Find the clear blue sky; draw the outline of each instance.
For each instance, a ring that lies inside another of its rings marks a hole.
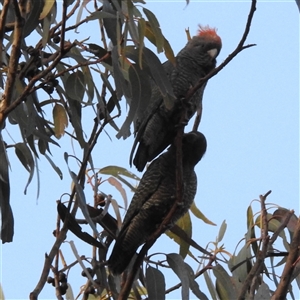
[[[194,219],[193,238],[204,248],[210,241],[214,241],[222,221],[226,220],[228,226],[224,241],[227,251],[233,252],[237,244],[246,232],[246,210],[252,200],[272,189],[268,201],[296,211],[299,216],[299,14],[295,1],[259,1],[247,43],[254,43],[258,46],[243,51],[230,64],[208,83],[204,96],[204,109],[200,130],[207,136],[208,148],[206,155],[196,168],[199,183],[195,203],[207,217],[218,225],[214,227]],[[40,159],[41,194],[36,201],[36,180],[30,185],[26,197],[23,192],[28,176],[22,165],[16,160],[11,148],[8,152],[11,164],[11,202],[15,218],[15,229],[14,242],[0,246],[1,264],[0,281],[3,287],[6,299],[26,299],[37,283],[43,266],[45,252],[49,251],[54,241],[52,232],[55,228],[56,216],[56,208],[55,201],[64,193],[70,191],[71,182],[63,158],[63,152],[72,153],[67,136],[64,145],[61,149],[52,147],[53,158],[62,170],[65,178],[61,181],[45,160]],[[250,6],[249,2],[210,1],[206,2],[191,0],[190,5],[185,6],[185,1],[149,1],[146,7],[155,13],[161,25],[162,30],[176,53],[186,44],[185,28],[189,27],[191,34],[195,34],[199,24],[216,27],[224,45],[218,59],[219,65],[235,48],[243,33]],[[132,136],[125,141],[115,139],[115,131],[109,130],[112,142],[104,133],[97,144],[93,157],[95,166],[100,168],[109,165],[118,165],[129,169],[128,158],[133,140]],[[178,246],[163,235],[149,252],[178,252]],[[88,23],[77,35],[71,34],[66,38],[82,40],[89,35],[94,42],[98,42],[98,31],[93,31],[92,23]],[[77,296],[79,286],[85,282],[79,274],[82,270],[73,268],[68,278]],[[91,249],[68,232],[68,240],[74,240],[80,254],[91,255]],[[54,289],[50,285],[46,286],[38,299],[55,299]],[[68,244],[64,244],[62,249],[68,264],[75,260]],[[121,198],[117,191],[106,184],[101,190],[111,194],[122,204]],[[170,275],[167,279],[167,289],[180,280]],[[92,190],[86,185],[86,195],[88,202],[92,203]],[[175,299],[181,297],[179,291],[169,294],[167,299]],[[201,278],[198,281],[202,288],[205,284]],[[72,164],[73,170],[77,170],[76,164]],[[133,167],[130,171],[139,174]],[[200,255],[198,251],[193,251],[194,255]],[[160,55],[161,61],[165,60],[164,56]],[[118,125],[122,125],[122,120],[118,120]],[[197,265],[190,261],[193,267]],[[128,198],[132,197],[129,191]],[[255,207],[259,211],[257,203]]]

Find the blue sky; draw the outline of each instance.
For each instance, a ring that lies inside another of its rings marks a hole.
[[[295,211],[299,216],[299,14],[295,1],[259,1],[247,43],[258,45],[242,52],[224,69],[209,81],[204,96],[204,107],[202,121],[199,128],[206,136],[208,143],[207,153],[196,168],[198,179],[198,189],[195,201],[197,205],[206,216],[218,225],[216,227],[205,224],[198,220],[193,220],[193,238],[203,247],[216,238],[221,223],[226,220],[228,227],[223,241],[228,252],[233,252],[237,244],[246,232],[246,211],[252,200],[272,189],[272,194],[268,197],[268,201]],[[67,136],[62,148],[51,148],[53,158],[62,170],[65,178],[62,182],[44,160],[40,160],[41,191],[40,198],[36,200],[36,180],[31,184],[25,196],[23,192],[28,176],[22,165],[15,159],[11,148],[8,152],[11,165],[11,202],[15,218],[15,234],[13,243],[0,246],[1,264],[0,281],[3,287],[6,299],[26,299],[37,283],[43,266],[45,252],[49,251],[54,241],[52,232],[55,228],[56,216],[56,208],[55,201],[64,193],[70,191],[71,183],[63,157],[63,152],[73,153]],[[191,34],[195,34],[198,24],[209,25],[218,28],[218,33],[222,39],[223,47],[218,58],[218,65],[233,51],[242,36],[251,2],[233,2],[223,1],[213,2],[191,1],[189,6],[185,6],[185,1],[148,1],[146,7],[155,13],[160,23],[163,32],[176,54],[185,45],[186,37],[184,29],[189,27]],[[129,169],[128,159],[133,140],[132,136],[126,140],[116,140],[114,131],[108,129],[112,142],[104,133],[96,146],[93,157],[95,166],[100,168],[109,165],[118,165]],[[163,252],[178,252],[178,246],[163,235],[148,253]],[[90,35],[91,41],[99,42],[98,33],[89,22],[79,34],[70,34],[68,38],[81,40]],[[69,281],[76,296],[79,286],[85,282],[80,275],[80,268],[73,268],[69,275]],[[68,232],[68,240],[74,240],[80,254],[91,255],[91,249]],[[54,299],[55,295],[52,286],[46,285],[39,299]],[[115,189],[107,184],[100,188],[122,203],[121,197]],[[68,264],[75,260],[67,242],[62,249]],[[177,283],[178,279],[170,274],[167,280],[167,288]],[[86,185],[86,196],[92,204],[92,189]],[[181,297],[177,291],[167,296],[169,300]],[[202,288],[205,284],[201,277],[198,281]],[[254,210],[259,212],[259,204],[254,204]],[[75,172],[78,168],[73,163],[72,167]],[[135,169],[131,167],[131,171],[139,175]],[[160,55],[160,60],[165,61],[165,57]],[[195,271],[197,265],[191,261]],[[122,120],[118,120],[118,125],[122,125]],[[186,130],[191,129],[191,121]],[[128,191],[128,199],[133,196]],[[194,255],[201,254],[193,250]]]

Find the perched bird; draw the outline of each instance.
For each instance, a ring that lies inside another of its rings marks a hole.
[[[139,246],[143,244],[156,230],[162,222],[176,201],[176,145],[174,142],[166,152],[162,154],[155,160],[150,165],[143,176],[135,193],[124,219],[122,227],[118,236],[111,255],[108,261],[109,268],[113,274],[121,274],[127,267]],[[179,218],[183,216],[189,209],[195,197],[197,185],[197,178],[194,169],[195,165],[200,161],[206,151],[207,144],[205,136],[201,133],[196,131],[191,132],[183,135],[182,144],[183,190],[182,194],[183,196],[182,202],[177,207],[167,228],[171,228]]]
[[[171,144],[176,134],[176,131],[180,122],[183,106],[184,98],[191,87],[195,86],[198,81],[209,73],[216,65],[216,59],[221,49],[222,44],[219,36],[217,35],[216,30],[208,27],[200,27],[197,35],[190,39],[184,48],[177,54],[175,67],[169,60],[163,65],[172,86],[174,94],[176,98],[173,107],[170,109],[165,106],[164,100],[157,87],[153,84],[150,102],[147,108],[142,121],[136,125],[136,136],[130,156],[130,165],[135,151],[133,163],[139,171],[143,170],[147,162],[151,161],[164,150],[167,146]],[[202,105],[202,98],[206,83],[189,99],[186,111],[185,121],[188,122],[195,113]]]

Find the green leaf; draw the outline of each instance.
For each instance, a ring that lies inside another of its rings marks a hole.
[[[68,77],[65,88],[66,88],[66,92],[68,95],[70,97],[75,100],[79,101],[80,103],[83,101],[83,97],[85,92],[85,79],[84,75],[81,71],[77,70],[77,71],[73,73]]]
[[[117,138],[121,137],[126,138],[130,135],[130,124],[133,122],[134,118],[139,118],[141,114],[144,114],[144,111],[141,112],[141,108],[144,107],[145,103],[149,103],[151,92],[149,78],[144,70],[141,70],[137,64],[132,64],[128,71],[132,97],[128,114],[118,134],[117,133]]]
[[[161,272],[157,269],[150,266],[148,266],[146,270],[146,279],[148,295],[148,299],[151,300],[164,300],[165,298],[165,281],[163,273]]]
[[[72,171],[70,169],[68,163],[69,156],[65,151],[64,156],[64,158],[67,164],[68,170],[73,182],[75,186],[76,192],[76,199],[78,200],[78,204],[86,220],[93,230],[97,237],[99,234],[96,228],[95,224],[92,220],[88,211],[86,201],[85,195],[83,191],[83,187],[78,182],[76,174]]]
[[[181,281],[182,287],[181,293],[182,299],[189,299],[189,282],[187,268],[186,270],[185,264],[181,256],[175,253],[169,253],[171,254],[167,254],[167,261],[169,265]]]
[[[241,282],[244,282],[248,274],[248,264],[251,264],[251,256],[250,247],[248,247],[246,243],[241,249],[237,255],[233,255],[230,259],[228,265],[231,268],[241,263],[233,272],[234,277]]]
[[[288,212],[290,212],[289,210],[281,207],[274,211],[273,215],[276,219],[282,223]],[[298,219],[296,215],[294,213],[289,220],[289,221],[286,227],[289,231],[291,235],[292,236],[296,228],[297,223]]]
[[[107,18],[116,19],[116,15],[115,14],[103,11],[97,11],[90,14],[86,19],[89,21],[102,19]]]
[[[27,137],[27,142],[30,148],[36,157],[39,158],[37,151],[35,147],[35,140],[33,135],[31,135]]]
[[[73,291],[71,285],[68,283],[67,282],[68,287],[66,291],[65,298],[66,299],[71,299],[69,300],[74,299],[75,299]],[[92,295],[91,293],[90,296]]]
[[[268,226],[268,231],[273,232],[273,233],[281,226],[281,222],[274,218],[272,214],[267,214]],[[279,234],[279,236],[283,239],[283,243],[287,251],[289,251],[290,247],[288,242],[287,241],[285,233],[283,229],[282,229]],[[260,228],[261,228],[261,216],[259,215],[256,220],[254,224]]]
[[[168,93],[171,97],[175,98],[174,94],[173,93],[173,89],[171,84],[167,76],[166,75],[164,70],[159,60],[155,54],[149,49],[145,47],[144,52],[145,58],[149,67],[153,78],[160,89],[164,97]]]
[[[1,300],[5,300],[4,293],[1,285],[1,281],[0,284],[0,298]]]
[[[40,153],[44,155],[45,154],[47,149],[48,149],[48,145],[47,141],[43,140],[44,139],[39,139],[38,142],[38,146]]]
[[[121,99],[122,95],[124,94],[126,98],[131,99],[131,93],[128,84],[125,79],[120,64],[119,59],[119,54],[117,46],[114,46],[111,52],[112,57],[113,73],[116,89],[116,91],[117,99]]]
[[[194,201],[193,202],[190,208],[191,212],[198,218],[200,219],[207,224],[209,224],[215,226],[217,225],[211,221],[205,217],[205,216],[197,207]]]
[[[186,214],[179,219],[176,223],[181,229],[185,231],[187,235],[191,238],[192,234],[192,224],[189,212],[186,213]],[[180,251],[179,253],[183,259],[186,257],[189,251],[189,249],[190,245],[181,239],[177,236],[175,237],[178,238],[179,238]]]
[[[23,37],[27,37],[38,25],[40,20],[39,19],[40,15],[43,10],[44,5],[44,1],[30,1],[30,8],[29,6],[27,7],[28,11],[26,11],[27,15],[26,17],[26,21],[23,29]]]
[[[144,40],[146,28],[146,24],[144,19],[142,18],[138,20],[138,24],[139,42],[139,48],[138,46],[139,52],[139,66],[142,70],[143,67],[142,64],[142,59],[144,44]]]
[[[192,268],[186,262],[185,265],[188,275],[189,280],[189,284],[190,288],[194,294],[200,300],[209,300],[207,296],[201,291],[199,286],[197,282],[195,280],[195,276]]]
[[[51,23],[51,16],[46,16],[43,20],[43,28],[42,41],[42,45],[44,49],[47,44],[49,40],[49,35]]]
[[[256,254],[259,248],[256,239],[254,227],[254,223],[252,207],[250,205],[247,209],[247,225],[248,231],[246,235],[247,240],[252,239],[251,246],[253,250],[254,254]]]
[[[233,287],[232,283],[231,278],[222,266],[218,264],[219,265],[214,266],[213,268],[213,272],[216,278],[217,278],[216,283],[216,288],[218,295],[221,300],[236,299],[237,299],[237,294]]]
[[[43,9],[39,17],[39,20],[43,20],[50,12],[51,11],[53,6],[56,2],[56,0],[45,0],[44,4]]]
[[[120,28],[121,24],[117,18],[116,20],[117,14],[117,13],[109,1],[105,1],[103,2],[102,11],[104,13],[114,15],[112,16],[103,18],[103,22],[107,35],[111,41],[113,45],[117,45],[119,41],[118,42],[116,31],[117,33],[117,26]],[[118,4],[115,6],[119,12],[120,14],[121,10]]]
[[[267,300],[271,299],[271,297],[272,295],[268,286],[266,283],[262,282],[262,283],[259,287],[254,297],[254,300]]]
[[[224,220],[221,225],[218,235],[217,240],[217,242],[221,242],[223,238],[227,228],[226,220]]]
[[[99,172],[99,173],[103,174],[110,175],[117,177],[120,175],[122,175],[130,178],[136,180],[140,180],[140,178],[133,173],[124,168],[111,165],[113,166],[108,166],[100,169]]]
[[[118,190],[122,197],[124,202],[125,210],[127,210],[128,203],[127,196],[126,192],[122,186],[122,184],[114,177],[109,177],[107,180],[108,182]]]
[[[208,272],[204,272],[204,276],[207,287],[213,300],[217,300],[216,290]]]
[[[138,41],[139,39],[137,27],[134,20],[134,6],[131,0],[127,0],[126,2],[128,11],[128,21],[130,22],[127,22],[130,34],[133,41],[136,46],[138,46]]]
[[[76,134],[76,136],[81,147],[81,148],[85,148],[86,143],[83,136],[83,131],[81,121],[81,115],[82,109],[81,105],[78,101],[73,99],[63,90],[61,86],[56,86],[57,90],[66,97],[67,100],[69,105],[68,106],[69,108],[70,122],[74,129]]]
[[[62,135],[63,137],[65,129],[68,125],[68,118],[65,110],[63,106],[59,104],[55,104],[53,111],[54,128],[55,136],[59,139]]]
[[[143,8],[143,10],[148,19],[153,32],[155,37],[155,44],[157,48],[157,52],[159,53],[163,51],[164,39],[164,37],[161,31],[159,23],[155,15],[149,10],[145,8]]]
[[[133,191],[135,190],[135,187],[122,177],[120,175],[128,177],[132,179],[140,181],[140,178],[138,177],[134,174],[127,170],[127,169],[116,166],[107,166],[107,167],[100,169],[99,172],[101,174],[111,175],[115,177],[125,184]]]
[[[15,152],[20,161],[23,165],[25,169],[29,172],[29,176],[28,181],[26,185],[24,190],[24,194],[28,193],[27,192],[27,188],[29,185],[33,177],[34,173],[34,169],[35,165],[34,164],[34,160],[31,152],[27,145],[24,143],[18,143],[16,144],[15,145]]]
[[[45,153],[44,155],[54,170],[58,175],[60,178],[61,179],[63,179],[63,175],[59,167],[56,166],[49,156]]]
[[[174,65],[175,65],[176,61],[174,53],[171,47],[171,46],[166,38],[164,38],[164,51],[165,55],[170,62]]]

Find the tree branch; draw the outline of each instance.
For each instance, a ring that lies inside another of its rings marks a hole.
[[[1,66],[2,64],[2,57],[3,43],[3,39],[5,30],[6,18],[8,12],[10,1],[11,0],[4,0],[3,4],[2,5],[2,10],[0,16],[0,56]]]
[[[176,150],[176,200],[172,208],[169,212],[160,226],[156,231],[147,241],[144,245],[139,253],[131,271],[128,275],[127,279],[119,295],[118,300],[127,299],[136,273],[138,270],[148,250],[155,242],[158,237],[165,231],[165,227],[170,221],[177,207],[181,203],[183,194],[182,153],[182,146],[183,126],[179,128],[176,136],[175,141],[177,149]],[[237,47],[227,58],[221,65],[213,70],[206,76],[200,79],[197,84],[188,91],[183,102],[187,103],[197,90],[202,87],[205,82],[209,79],[215,75],[222,69],[240,52],[244,49],[254,45],[243,46],[249,32],[254,13],[256,9],[256,0],[252,0],[252,3],[246,26],[245,31],[241,40]],[[181,122],[178,124],[182,124],[185,119],[185,107],[181,117]],[[194,126],[193,130],[197,130],[199,124]],[[201,116],[195,120],[200,123]]]
[[[278,286],[271,299],[272,300],[276,300],[285,299],[287,294],[294,270],[296,266],[297,259],[299,259],[300,251],[299,253],[300,241],[300,218],[298,218],[298,220],[290,247],[289,255],[287,257],[286,263]]]
[[[271,191],[268,191],[264,196],[260,195],[261,209],[261,232],[262,246],[262,250],[258,250],[256,262],[255,263],[248,274],[239,293],[238,300],[242,300],[246,298],[245,295],[250,286],[251,286],[250,292],[254,292],[253,288],[255,285],[259,275],[263,267],[264,261],[267,255],[268,247],[269,244],[268,227],[267,213],[265,203],[266,200]]]
[[[61,230],[58,235],[56,240],[50,251],[49,255],[46,255],[44,264],[41,276],[38,283],[35,288],[30,294],[30,300],[37,300],[39,294],[42,290],[45,284],[54,258],[58,251],[58,250],[65,239],[66,238],[66,234],[68,230],[67,226],[68,222],[68,214]],[[112,119],[108,119],[110,120],[105,120],[101,127],[97,131],[98,125],[97,121],[95,123],[88,142],[88,146],[86,150],[83,155],[83,160],[79,171],[77,176],[77,180],[83,185],[86,167],[92,151],[96,144],[99,136],[101,132],[102,132],[104,128]],[[76,192],[74,184],[69,201],[69,209],[74,198]],[[73,209],[72,214],[76,214],[77,206],[74,206]]]
[[[193,95],[200,88],[211,78],[217,74],[238,54],[245,49],[246,49],[256,45],[254,44],[244,45],[250,31],[250,29],[255,10],[256,10],[256,0],[252,0],[252,2],[250,10],[243,35],[239,43],[236,48],[224,61],[224,62],[214,69],[204,77],[200,79],[196,85],[190,88],[185,98],[187,102]],[[201,109],[198,113],[194,123],[193,129],[195,132],[198,128],[201,121],[202,109],[201,107]]]
[[[0,102],[0,128],[2,128],[4,122],[7,115],[6,110],[10,106],[12,94],[15,87],[15,81],[17,74],[16,72],[17,70],[20,54],[20,50],[22,39],[22,35],[24,24],[24,20],[21,15],[18,4],[17,0],[13,0],[13,4],[15,11],[16,18],[14,28],[13,36],[13,40],[11,54],[9,61],[7,78],[4,91],[2,98]]]

